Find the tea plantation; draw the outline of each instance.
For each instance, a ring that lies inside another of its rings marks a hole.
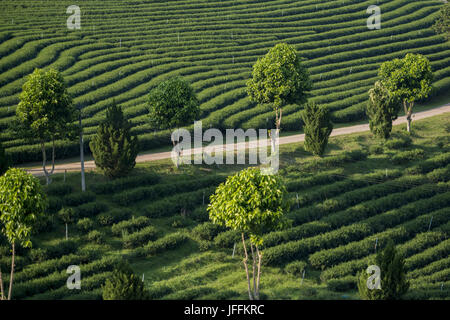
[[[367,260],[384,247],[387,239],[393,239],[406,262],[407,276],[411,284],[405,299],[448,299],[450,295],[450,126],[450,113],[441,116],[414,122],[414,134],[406,136],[404,126],[395,126],[392,140],[380,144],[369,132],[331,138],[328,153],[322,158],[313,157],[304,151],[301,143],[280,146],[280,170],[292,200],[288,216],[293,224],[287,230],[264,234],[261,298],[274,299],[358,299],[355,278],[357,272],[367,267]],[[32,249],[18,248],[17,268],[13,299],[101,299],[101,287],[120,259],[129,259],[135,272],[142,277],[152,299],[246,299],[247,291],[242,264],[242,247],[239,243],[239,234],[218,227],[209,222],[206,206],[215,187],[243,166],[182,166],[177,170],[169,160],[139,165],[130,177],[110,181],[94,171],[87,174],[87,192],[80,193],[79,173],[69,173],[65,182],[62,174],[55,175],[53,183],[45,189],[50,201],[46,219],[41,219],[36,226]],[[68,265],[80,265],[82,290],[69,290],[66,286]],[[68,227],[69,238],[65,240],[65,227],[56,213],[62,207],[74,208],[75,217]],[[10,267],[9,245],[0,239],[1,269],[6,271]]]
[[[377,0],[382,12],[382,29],[368,30],[366,21],[369,16],[365,10],[375,1],[341,0],[337,1],[291,0],[258,1],[254,0],[178,1],[126,1],[108,0],[80,1],[81,15],[81,30],[68,30],[66,10],[74,1],[3,0],[0,4],[0,141],[10,154],[16,164],[40,160],[41,152],[38,145],[31,145],[7,129],[14,117],[20,91],[26,76],[36,68],[55,68],[62,72],[77,107],[82,108],[86,142],[90,140],[107,106],[113,98],[124,107],[126,115],[133,123],[133,131],[139,136],[143,151],[166,145],[169,134],[168,130],[155,132],[149,127],[146,104],[147,95],[159,82],[175,75],[181,75],[193,85],[201,104],[201,117],[204,127],[227,128],[259,128],[272,126],[274,116],[269,106],[258,107],[248,99],[245,89],[245,82],[250,76],[252,64],[278,42],[286,42],[295,46],[310,72],[314,84],[310,100],[330,108],[334,123],[346,123],[362,120],[369,89],[376,80],[377,70],[382,62],[404,56],[407,52],[424,54],[432,63],[436,96],[450,89],[450,46],[441,35],[437,35],[431,27],[443,2],[436,0]],[[302,106],[290,105],[283,109],[283,131],[299,131],[302,125],[300,118]],[[78,155],[78,143],[58,141],[57,154],[58,159]]]

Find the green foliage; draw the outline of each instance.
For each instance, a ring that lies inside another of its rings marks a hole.
[[[302,118],[305,124],[304,130],[305,134],[305,141],[304,146],[305,150],[310,152],[315,155],[322,156],[328,143],[329,137],[333,129],[333,125],[331,122],[329,112],[327,108],[321,107],[313,103],[309,103],[305,105],[305,109],[302,115]]]
[[[256,244],[262,244],[262,235],[268,231],[285,228],[286,224],[283,214],[289,209],[289,204],[287,200],[287,191],[280,177],[275,175],[265,175],[257,168],[250,168],[241,171],[234,175],[227,178],[226,182],[219,185],[215,193],[210,198],[210,203],[207,209],[212,222],[250,235],[251,241]]]
[[[433,27],[436,33],[440,34],[444,34],[446,40],[450,40],[450,5],[449,3],[445,3],[439,12],[439,16],[435,23]]]
[[[88,241],[97,244],[102,244],[105,242],[105,238],[103,234],[99,231],[97,230],[93,230],[88,233],[87,237],[86,237]]]
[[[76,218],[76,213],[74,209],[72,208],[62,208],[58,213],[58,217],[61,221],[62,223],[69,224],[73,223]]]
[[[410,150],[397,153],[392,157],[392,161],[394,164],[398,164],[398,165],[406,162],[416,160],[423,159],[425,155],[425,151],[421,149],[412,149],[414,150]]]
[[[77,112],[68,93],[63,77],[58,71],[51,69],[46,72],[40,69],[35,69],[33,73],[29,75],[20,95],[20,101],[16,110],[16,114],[18,122],[16,128],[21,136],[25,137],[32,140],[36,139],[40,142],[50,141],[58,139],[71,138],[75,137],[78,129],[73,122],[76,118]]]
[[[2,174],[6,172],[10,165],[10,161],[9,157],[6,153],[1,143],[0,144],[0,177]]]
[[[377,137],[384,139],[388,139],[392,130],[392,122],[397,119],[401,106],[401,101],[397,98],[391,96],[388,90],[384,87],[383,82],[377,81],[374,86],[369,92],[369,103],[368,101],[366,112],[369,118],[369,124],[371,132]]]
[[[88,232],[92,230],[93,230],[94,226],[94,222],[89,218],[81,218],[77,223],[77,227],[80,231],[84,232]]]
[[[369,300],[398,300],[409,290],[409,283],[406,279],[405,260],[398,252],[393,242],[394,241],[389,241],[386,247],[378,253],[373,264],[379,267],[381,272],[380,276],[381,280],[381,289],[370,290],[367,285],[368,277],[364,269],[358,276],[359,279],[358,284],[358,290],[362,299]]]
[[[388,91],[390,95],[398,99],[403,102],[403,106],[407,121],[407,131],[411,132],[411,126],[413,107],[416,101],[424,99],[428,97],[432,90],[432,86],[433,74],[430,62],[424,55],[409,53],[402,59],[395,59],[391,61],[384,62],[379,69],[379,74],[381,81]]]
[[[199,102],[193,89],[187,81],[179,77],[174,77],[162,82],[150,92],[148,99],[148,108],[151,126],[154,128],[163,129],[179,128],[197,119],[200,113]]]
[[[46,205],[46,197],[42,190],[39,180],[21,169],[11,168],[2,176],[0,176],[0,220],[2,233],[11,244],[17,243],[24,247],[31,247],[31,242],[30,236],[33,223],[43,215]]]
[[[295,261],[286,265],[284,269],[286,273],[290,274],[296,277],[301,276],[304,270],[306,269],[307,263],[303,261]]]
[[[108,178],[115,178],[125,176],[134,168],[137,155],[139,151],[139,145],[137,137],[131,135],[131,123],[125,119],[121,108],[113,101],[112,105],[107,108],[106,115],[106,120],[100,124],[97,130],[97,134],[92,139],[89,145],[95,160],[96,166],[100,168]]]
[[[312,88],[312,83],[309,78],[309,74],[306,68],[302,65],[300,57],[294,47],[285,43],[280,43],[270,49],[268,53],[257,61],[253,67],[252,78],[247,83],[247,91],[251,100],[261,104],[272,104],[275,110],[287,104],[295,103],[300,104],[306,101],[307,97],[307,92]]]

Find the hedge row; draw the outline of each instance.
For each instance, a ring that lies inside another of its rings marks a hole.
[[[315,186],[329,184],[337,182],[345,179],[345,175],[342,174],[342,170],[334,170],[332,171],[320,172],[310,177],[300,178],[293,181],[289,181],[286,183],[286,187],[289,192],[300,191]]]
[[[133,233],[138,231],[143,228],[149,226],[151,222],[149,218],[142,216],[135,218],[133,217],[132,219],[119,222],[113,225],[112,225],[111,229],[112,233],[116,236],[120,236],[125,232],[129,233]]]
[[[411,174],[424,174],[432,171],[435,169],[439,168],[444,167],[450,164],[450,152],[447,152],[428,159],[412,167],[407,168],[406,171]]]
[[[138,186],[151,185],[157,184],[160,180],[159,176],[155,174],[141,174],[137,176],[132,176],[118,179],[102,183],[91,184],[90,188],[94,193],[99,194],[109,194],[114,193],[125,190],[129,188],[134,188]]]
[[[346,244],[346,245],[331,249],[322,250],[309,256],[309,261],[312,266],[317,268],[324,269],[342,262],[363,257],[371,250],[377,237],[381,242],[390,237],[396,242],[407,240],[409,238],[417,232],[426,231],[427,227],[428,215],[425,219],[418,217],[399,226],[371,236],[363,240]],[[432,210],[448,206],[450,202],[448,195],[443,195],[448,197],[437,196],[430,199],[420,201],[410,205],[368,219],[367,223],[372,227],[374,231],[378,231],[393,227],[398,223],[405,220]],[[434,220],[436,225],[448,221],[448,215],[446,210],[433,211]]]
[[[122,237],[122,243],[124,248],[128,249],[132,249],[146,244],[150,241],[153,241],[157,239],[157,235],[158,235],[157,229],[153,226],[147,226],[140,230],[133,233],[128,234],[124,233]]]
[[[116,203],[123,206],[127,206],[133,203],[144,200],[152,200],[175,194],[203,188],[217,185],[225,180],[225,178],[220,176],[209,176],[204,178],[168,184],[160,184],[155,186],[138,188],[130,191],[126,191],[116,194],[113,200]]]
[[[391,159],[393,163],[398,165],[403,164],[406,162],[420,159],[424,159],[425,153],[423,149],[413,149],[415,150],[410,150],[397,153]]]
[[[212,195],[215,191],[215,187],[201,189],[193,192],[179,193],[176,195],[164,198],[153,202],[149,206],[144,207],[143,211],[144,215],[152,218],[165,217],[180,213],[184,210],[186,212],[194,209],[198,206],[203,204],[203,202],[208,203],[210,195]]]
[[[21,299],[32,296],[39,293],[59,288],[66,283],[68,276],[65,269],[61,272],[57,271],[45,277],[33,279],[15,284],[13,294],[14,299]],[[81,265],[80,266],[83,276],[89,276],[100,272],[112,270],[117,263],[119,263],[120,257],[106,257],[87,264]]]
[[[360,245],[360,253],[369,248],[373,243],[370,238],[354,243],[348,242],[361,239],[385,228],[393,226],[404,220],[434,209],[450,204],[450,198],[445,194],[428,199],[414,202],[401,208],[371,217],[367,219],[317,236],[283,244],[264,250],[264,263],[269,265],[280,264],[290,261],[304,258],[308,254],[321,249],[321,251],[315,253],[309,257],[310,264],[315,267],[321,267],[330,266],[332,260],[334,264],[345,255],[350,253],[357,254],[352,251],[356,245]],[[445,211],[439,214],[445,219]],[[411,228],[417,228],[417,225],[407,226]],[[400,233],[406,233],[406,229],[400,231]],[[337,246],[346,244],[338,248]],[[336,253],[340,251],[340,255]]]
[[[407,257],[424,250],[439,243],[445,239],[445,235],[439,232],[428,232],[424,233],[420,233],[411,240],[398,246],[399,252],[405,257]],[[363,258],[353,260],[336,265],[323,271],[320,276],[322,281],[326,281],[331,279],[344,277],[348,275],[355,275],[357,271],[361,270],[367,266],[370,259],[374,258],[374,253]]]
[[[109,226],[127,219],[133,214],[133,210],[126,208],[116,208],[107,212],[99,214],[96,218],[100,225],[105,226]]]
[[[277,232],[271,232],[263,237],[265,247],[275,246],[286,242],[312,236],[316,234],[326,232],[338,227],[360,221],[360,220],[397,207],[419,199],[429,197],[441,192],[445,192],[447,189],[445,186],[426,185],[417,187],[405,192],[392,194],[378,199],[369,201],[322,218],[321,220],[303,224],[293,228]]]
[[[450,256],[449,256],[442,259],[435,261],[420,269],[415,269],[408,272],[408,278],[412,279],[421,277],[429,275],[439,271],[450,267]]]
[[[65,206],[71,206],[73,207],[81,205],[90,202],[94,201],[96,197],[94,193],[89,191],[84,191],[86,192],[78,192],[69,194],[63,197],[63,202]]]
[[[98,256],[93,253],[89,255],[72,254],[66,255],[58,259],[52,259],[37,263],[38,264],[29,265],[24,268],[19,272],[15,274],[15,281],[22,282],[36,278],[42,277],[46,275],[65,268],[71,265],[80,265],[85,264],[92,261],[94,259]]]
[[[106,203],[102,202],[90,202],[81,205],[74,208],[75,212],[75,214],[78,218],[93,217],[103,212],[107,211],[109,207]]]
[[[450,239],[448,239],[443,241],[439,244],[435,246],[408,258],[405,261],[406,266],[409,270],[416,269],[423,267],[434,261],[442,259],[448,257],[448,253],[450,252]]]
[[[178,247],[184,243],[189,239],[185,233],[178,232],[176,233],[169,234],[153,242],[149,242],[146,246],[139,248],[135,249],[130,255],[132,257],[147,257],[169,250],[174,249]]]

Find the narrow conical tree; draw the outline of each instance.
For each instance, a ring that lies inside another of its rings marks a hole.
[[[103,300],[144,300],[148,299],[148,294],[144,287],[144,283],[138,276],[134,274],[130,266],[127,262],[122,261],[114,270],[111,278],[107,279],[105,284],[102,288],[103,292]]]
[[[305,141],[304,146],[305,150],[310,152],[315,155],[322,156],[328,143],[328,139],[333,129],[333,125],[331,121],[328,109],[324,107],[321,107],[314,103],[308,103],[305,107],[302,117],[304,123]]]
[[[373,264],[380,268],[380,283],[381,289],[369,289],[367,283],[369,275],[364,270],[358,274],[358,290],[361,298],[365,300],[398,300],[409,290],[409,283],[406,279],[405,261],[403,257],[399,254],[394,245],[393,241],[389,241],[385,249],[378,253]]]
[[[369,99],[366,110],[366,113],[369,118],[369,127],[374,136],[384,139],[388,139],[391,133],[393,121],[397,119],[401,106],[401,101],[397,98],[391,95],[381,81],[377,81],[372,89],[369,90]]]
[[[99,125],[97,133],[90,142],[90,148],[95,160],[96,166],[100,168],[108,178],[113,178],[120,177],[129,173],[134,167],[136,163],[136,159],[139,149],[138,140],[136,136],[132,136],[130,131],[131,125],[124,117],[121,107],[116,105],[114,100],[112,104],[106,111],[106,120]]]

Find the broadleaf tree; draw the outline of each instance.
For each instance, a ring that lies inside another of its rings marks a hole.
[[[330,118],[329,110],[314,103],[306,103],[304,111],[302,114],[302,118],[304,123],[305,141],[304,146],[305,150],[310,152],[315,155],[322,156],[328,143],[329,137],[333,129],[333,125]]]
[[[154,129],[166,129],[173,130],[189,124],[194,121],[199,117],[200,113],[199,101],[194,90],[187,81],[180,77],[172,77],[162,82],[149,93],[147,104],[149,113],[149,122]],[[177,155],[177,160],[176,165],[179,166],[179,160],[182,154],[182,150],[178,148]],[[175,147],[179,141],[179,137],[172,137],[173,146]]]
[[[282,114],[282,108],[288,104],[301,104],[306,102],[308,94],[312,87],[312,83],[310,79],[308,71],[301,61],[301,57],[293,46],[285,43],[279,43],[269,50],[265,56],[257,60],[253,67],[251,79],[247,81],[247,92],[251,100],[259,104],[270,104],[275,112],[275,118],[276,136],[279,136],[279,132],[281,128]]]
[[[210,198],[210,203],[207,208],[210,219],[213,223],[230,228],[240,233],[244,251],[244,257],[243,261],[247,279],[249,299],[259,299],[259,294],[262,254],[259,249],[263,242],[262,235],[267,232],[285,228],[289,223],[283,214],[289,209],[289,202],[287,198],[287,192],[282,180],[278,175],[264,175],[259,168],[248,168],[228,177],[226,181],[218,186],[215,192]],[[250,237],[250,247],[253,260],[253,270],[252,274],[253,284],[253,290],[250,281],[250,277],[248,265],[248,249],[245,238]]]
[[[75,139],[79,130],[75,122],[78,111],[74,106],[71,96],[68,94],[65,82],[60,72],[53,69],[46,71],[39,69],[35,69],[33,73],[29,75],[22,88],[22,92],[19,96],[20,101],[16,109],[16,121],[13,126],[19,135],[31,141],[36,141],[40,144],[42,153],[43,161],[42,165],[48,185],[51,181],[50,176],[53,174],[55,166],[55,142],[60,139]],[[46,167],[47,160],[46,145],[47,142],[51,142],[52,148],[52,152],[51,161],[52,167],[49,172]]]
[[[91,140],[89,146],[94,158],[96,166],[101,169],[104,174],[111,179],[127,175],[136,165],[136,158],[139,151],[139,142],[137,136],[131,134],[131,123],[125,118],[121,107],[116,104],[114,99],[112,103],[106,110],[106,117],[98,126],[96,135]]]
[[[437,18],[433,27],[436,33],[440,34],[444,34],[446,40],[450,40],[450,3],[446,2],[440,10],[438,18]]]
[[[401,101],[396,97],[390,94],[381,81],[377,81],[372,89],[369,90],[369,100],[366,109],[366,113],[369,118],[369,127],[374,136],[384,139],[389,139],[392,129],[392,122],[398,118],[398,114],[401,108]]]
[[[404,258],[397,250],[392,240],[389,240],[385,248],[377,253],[375,260],[370,264],[380,267],[380,288],[369,288],[368,283],[371,279],[364,269],[358,275],[358,290],[361,298],[365,300],[398,300],[409,290],[409,283],[406,279],[406,270]]]
[[[2,176],[0,176],[0,223],[1,231],[11,246],[12,257],[11,258],[11,269],[9,283],[8,300],[12,299],[12,292],[14,276],[16,244],[18,244],[24,247],[31,247],[32,243],[30,238],[32,229],[35,222],[44,213],[47,203],[46,197],[38,179],[20,169],[15,168],[11,168]],[[2,290],[1,295],[2,299],[6,298]],[[0,280],[0,287],[3,288],[3,282]],[[0,269],[0,279],[2,278]]]
[[[384,62],[381,66],[379,71],[379,75],[384,86],[386,87],[390,94],[402,101],[407,121],[407,131],[411,133],[411,126],[414,103],[419,100],[427,98],[432,90],[432,86],[433,74],[429,60],[424,56],[420,54],[415,54],[409,53],[402,59],[395,59],[391,61]]]

